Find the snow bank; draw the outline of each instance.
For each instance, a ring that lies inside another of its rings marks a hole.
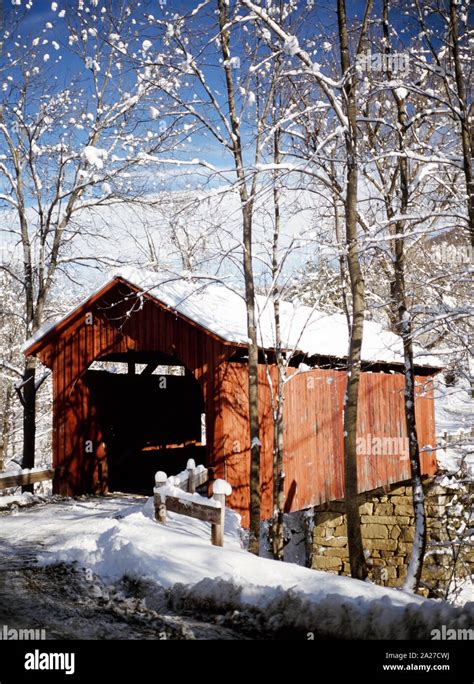
[[[349,598],[343,593],[322,592],[316,599],[293,587],[289,588],[249,585],[245,586],[233,581],[205,579],[193,586],[175,585],[170,593],[170,606],[176,610],[201,610],[207,612],[239,612],[249,627],[253,619],[256,630],[260,632],[312,632],[320,638],[407,640],[431,638],[431,632],[443,625],[448,629],[472,629],[474,618],[474,604],[462,611],[446,603],[427,600],[421,603],[394,604],[389,595],[382,597],[371,597],[362,591],[359,596]]]
[[[29,492],[25,492],[20,494],[6,495],[0,495],[0,510],[6,510],[16,506],[21,507],[29,506],[41,502],[45,500],[45,498],[41,496],[35,495]]]
[[[470,394],[470,385],[466,377],[458,377],[456,384],[447,386],[442,373],[435,378],[435,389],[436,429],[438,433],[455,433],[462,429],[469,430],[472,426],[474,422],[473,408],[474,404]]]
[[[463,581],[458,580],[454,580],[449,590],[450,599],[453,604],[461,607],[468,603],[472,604],[474,607],[474,575],[467,577]]]

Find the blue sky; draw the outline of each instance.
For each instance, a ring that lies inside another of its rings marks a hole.
[[[70,10],[77,7],[77,0],[31,0],[31,9],[25,12],[26,0],[21,0],[21,5],[12,5],[10,0],[4,0],[7,14],[25,14],[20,26],[21,40],[17,41],[30,47],[32,39],[40,37],[39,62],[42,71],[41,78],[51,86],[55,81],[59,88],[64,88],[79,74],[84,73],[84,67],[67,45],[67,18],[60,18],[59,14],[62,9]],[[295,13],[292,19],[293,28],[302,43],[302,38],[316,38],[313,47],[316,51],[316,60],[338,63],[337,40],[333,40],[331,49],[322,48],[318,35],[322,33],[330,33],[336,29],[336,0],[326,0],[322,2],[316,1],[308,20],[301,24],[299,13]],[[219,168],[233,168],[230,154],[211,142],[209,136],[199,133],[176,154],[187,159],[202,156]],[[171,14],[189,12],[199,4],[197,0],[163,0],[146,0],[135,13],[136,20],[143,18],[144,9],[153,14],[156,19],[164,19]],[[206,77],[212,88],[220,91],[222,108],[227,111],[222,70],[215,55],[214,68],[207,68]],[[392,17],[400,31],[412,32],[403,13],[406,3],[401,0],[401,10],[393,9]],[[362,16],[366,0],[348,0],[347,7],[352,21]],[[175,183],[198,183],[198,177],[180,172],[179,181],[169,173],[167,185]],[[243,124],[243,129],[249,140],[249,156],[252,152],[251,137],[254,123],[250,115],[249,121]],[[198,26],[205,29],[214,21],[214,16],[201,13]],[[153,40],[153,29],[145,28],[136,39],[138,46],[146,36]],[[375,0],[374,16],[380,16],[381,0]],[[148,121],[145,126],[151,130],[159,125],[160,121]],[[103,0],[98,0],[95,12],[99,12],[104,4]],[[215,8],[216,2],[212,0],[209,6],[211,11]],[[91,0],[84,0],[86,7],[92,7]],[[45,55],[49,55],[49,59],[45,64],[42,60]],[[237,43],[234,54],[239,55],[239,47]],[[401,34],[400,38],[402,45],[405,39]],[[240,72],[236,71],[236,80]]]

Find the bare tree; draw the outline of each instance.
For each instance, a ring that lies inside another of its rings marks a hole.
[[[231,159],[231,168],[218,169],[213,162],[202,159],[195,160],[193,164],[209,169],[209,181],[217,178],[226,183],[228,192],[237,195],[242,231],[240,246],[242,258],[241,267],[244,282],[247,317],[250,466],[250,551],[258,554],[260,530],[260,457],[261,445],[259,425],[258,370],[259,354],[255,297],[254,256],[254,211],[258,188],[259,165],[272,148],[264,138],[264,123],[272,103],[273,82],[268,63],[263,67],[259,63],[271,54],[265,38],[260,32],[244,34],[236,9],[223,0],[216,0],[217,26],[214,19],[206,18],[207,30],[201,35],[193,22],[206,5],[200,6],[185,16],[176,18],[170,42],[175,48],[175,58],[168,61],[170,72],[179,76],[184,73],[193,87],[192,92],[168,89],[168,95],[184,119],[194,121],[212,143],[211,150],[215,147]],[[220,75],[223,91],[215,86],[216,73]],[[236,180],[229,183],[230,173]],[[236,47],[237,34],[239,41]]]
[[[472,97],[470,91],[472,80],[472,57],[469,42],[469,22],[472,17],[472,10],[469,2],[464,6],[456,0],[441,0],[437,3],[430,0],[416,0],[414,17],[420,29],[420,46],[416,52],[423,74],[421,79],[412,85],[411,90],[423,96],[434,114],[438,114],[441,107],[450,116],[454,131],[458,136],[464,181],[460,188],[467,216],[467,228],[472,248],[474,245],[474,196],[473,161],[473,137],[474,133]],[[431,89],[423,87],[428,79],[431,83]],[[431,63],[425,58],[426,51],[431,57]]]
[[[133,33],[132,6],[122,1],[105,13],[94,14],[82,8],[61,12],[61,30],[56,37],[52,22],[47,22],[41,32],[49,38],[28,35],[26,16],[22,39],[33,46],[25,51],[16,32],[14,36],[7,32],[5,82],[0,109],[0,136],[3,152],[0,158],[0,202],[9,209],[9,225],[0,229],[6,239],[20,247],[23,273],[16,272],[5,262],[1,267],[22,284],[24,338],[33,335],[44,322],[47,304],[58,274],[74,264],[91,265],[111,262],[106,256],[99,258],[100,253],[85,255],[79,244],[90,237],[78,214],[86,209],[141,194],[139,175],[131,183],[130,170],[141,166],[147,154],[162,148],[166,133],[161,131],[144,140],[144,132],[137,123],[138,112],[144,119],[146,98],[156,87],[122,73],[119,55],[124,51],[123,44]],[[28,357],[25,363],[19,391],[23,407],[23,467],[33,467],[35,455],[36,396],[39,385],[36,376],[36,358]],[[65,86],[61,86],[55,72],[60,69],[62,52],[81,63],[82,71]],[[19,21],[17,29],[23,30],[23,22]]]
[[[349,41],[345,0],[338,0],[338,18],[341,64],[344,80],[344,92],[348,122],[348,126],[345,132],[347,159],[347,180],[345,210],[346,234],[348,257],[348,267],[351,286],[352,302],[352,315],[347,377],[348,377],[344,408],[344,455],[345,495],[348,535],[348,545],[352,576],[361,579],[365,579],[367,571],[361,536],[358,497],[356,436],[358,404],[358,398],[365,303],[363,278],[359,255],[357,229],[358,173],[358,150],[356,82],[355,70],[351,68]],[[373,3],[369,0],[366,6],[364,24],[359,43],[359,50],[362,49],[365,31]]]
[[[367,571],[361,536],[358,500],[356,439],[358,396],[364,316],[364,284],[360,263],[359,244],[357,231],[359,217],[357,204],[358,198],[358,136],[356,91],[357,85],[356,71],[351,58],[345,0],[338,0],[337,9],[342,86],[322,74],[319,65],[314,64],[307,52],[300,47],[295,36],[290,34],[272,17],[263,9],[250,0],[241,0],[242,4],[249,9],[255,18],[263,21],[274,34],[283,41],[290,53],[302,63],[304,72],[318,85],[327,99],[344,132],[346,151],[346,171],[345,216],[347,259],[352,298],[350,338],[347,367],[347,386],[344,405],[344,426],[345,497],[348,525],[348,542],[352,577],[365,579]],[[362,51],[372,8],[372,0],[367,1],[355,53],[356,57]]]
[[[425,337],[425,344],[429,347],[428,339],[434,332],[434,319],[440,318],[439,297],[434,306],[427,305],[427,288],[444,289],[444,282],[437,271],[431,253],[423,247],[453,210],[454,187],[459,173],[459,162],[453,151],[452,128],[445,126],[450,116],[448,107],[439,107],[434,111],[428,108],[427,99],[441,99],[439,92],[423,92],[420,86],[426,66],[422,60],[410,74],[399,75],[389,66],[382,70],[372,102],[368,99],[362,115],[368,150],[368,161],[364,168],[364,176],[375,195],[372,200],[371,220],[376,228],[373,234],[380,236],[387,230],[387,252],[376,257],[378,281],[378,268],[382,267],[387,279],[378,290],[379,303],[384,298],[383,287],[389,285],[387,314],[402,339],[405,377],[404,400],[415,517],[415,534],[410,563],[404,587],[410,591],[416,591],[420,584],[426,545],[426,519],[421,465],[415,413],[415,337]],[[397,32],[391,28],[389,0],[384,0],[381,22],[386,65],[394,65],[392,41]],[[456,307],[449,325],[464,318],[460,308]],[[380,209],[385,213],[385,220],[381,220]],[[458,276],[450,278],[452,286]],[[412,45],[412,53],[416,54],[416,47]],[[386,100],[387,90],[392,97]]]
[[[457,98],[459,105],[456,112],[459,118],[462,145],[463,165],[467,198],[467,204],[471,245],[474,249],[474,188],[473,165],[473,148],[474,124],[472,120],[473,108],[472,100],[469,105],[466,89],[465,72],[460,48],[459,17],[460,6],[458,0],[449,0],[449,7],[451,50],[454,67]]]
[[[232,151],[238,183],[238,190],[241,202],[243,237],[243,263],[249,346],[248,373],[250,448],[251,453],[250,474],[250,551],[258,555],[259,551],[260,525],[260,453],[261,447],[259,422],[258,379],[258,347],[253,264],[252,220],[253,214],[254,190],[248,187],[248,183],[244,168],[241,129],[236,103],[234,81],[232,71],[232,61],[229,24],[229,5],[223,0],[218,0],[219,36],[224,66],[232,143]]]

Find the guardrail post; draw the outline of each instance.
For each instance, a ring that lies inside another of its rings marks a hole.
[[[211,529],[211,541],[213,545],[223,547],[224,543],[225,513],[225,506],[226,496],[230,495],[232,491],[231,485],[226,480],[218,479],[212,483],[213,497],[215,500],[220,502],[220,523],[212,524]]]
[[[186,467],[188,475],[188,482],[187,491],[190,493],[195,493],[196,489],[196,472],[195,474],[196,465],[194,459],[188,459]]]
[[[167,475],[162,471],[158,471],[155,475],[154,501],[155,511],[155,519],[162,524],[166,523],[166,499],[162,497],[159,490],[166,484],[167,480]]]

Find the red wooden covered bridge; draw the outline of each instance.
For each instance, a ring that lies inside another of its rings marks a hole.
[[[245,305],[241,296],[213,278],[187,277],[127,269],[119,273],[55,325],[39,331],[29,342],[24,353],[36,355],[53,373],[53,465],[57,470],[53,491],[66,495],[112,491],[151,492],[156,470],[174,474],[185,468],[189,456],[212,469],[215,477],[225,477],[234,487],[229,504],[242,514],[244,525],[248,520],[250,467],[247,390],[247,340]],[[285,510],[289,512],[343,497],[343,447],[342,412],[345,387],[344,357],[347,346],[346,319],[283,302],[281,308],[282,333],[291,361],[285,396],[284,428],[285,450]],[[403,405],[403,380],[399,338],[368,320],[364,340],[358,431],[367,448],[359,454],[359,490],[366,491],[409,478],[409,464],[403,445],[406,434]],[[271,303],[259,297],[257,303],[259,312],[262,517],[269,518],[272,508],[272,453],[273,427],[269,378],[276,380]],[[437,369],[420,363],[417,367],[416,413],[424,473],[432,474],[436,469],[433,387],[432,379]],[[392,447],[381,451],[370,447],[378,437]]]

